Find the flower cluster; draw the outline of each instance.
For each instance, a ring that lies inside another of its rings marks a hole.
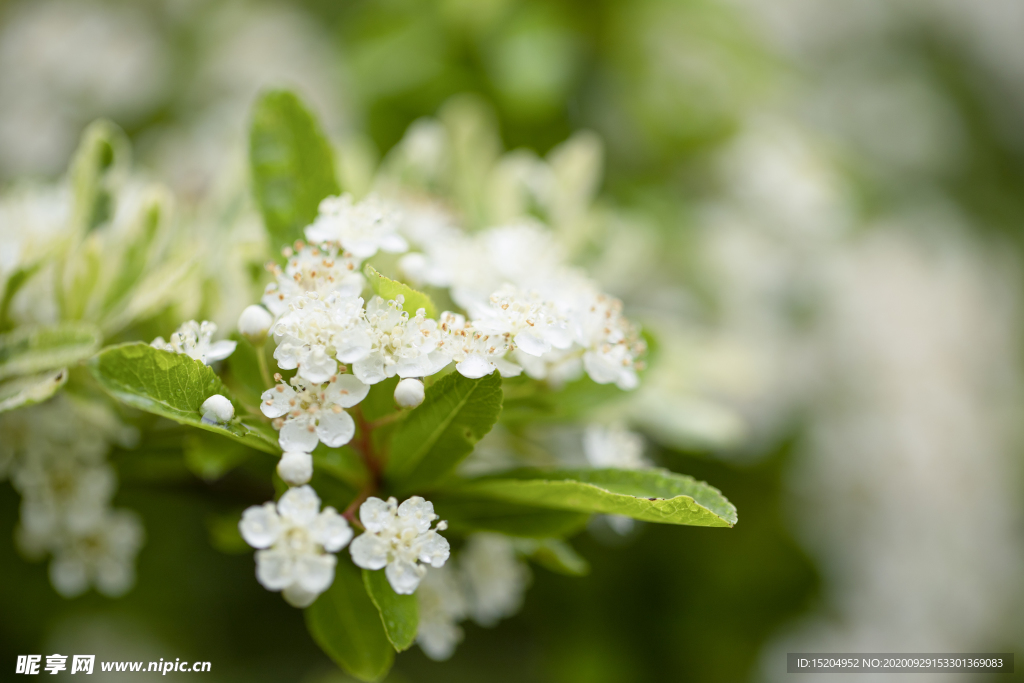
[[[213,335],[217,332],[217,327],[214,323],[207,321],[199,323],[193,319],[184,323],[172,334],[169,342],[158,336],[150,345],[158,349],[186,355],[207,365],[214,362],[225,359],[233,353],[236,347],[236,342],[228,340],[212,341]]]

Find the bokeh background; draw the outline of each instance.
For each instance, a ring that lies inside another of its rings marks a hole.
[[[786,651],[913,652],[1024,651],[1022,492],[1022,260],[1024,248],[1024,5],[1018,0],[633,0],[629,1],[391,0],[265,2],[0,0],[0,184],[59,177],[88,121],[107,116],[130,134],[137,167],[175,191],[183,218],[205,221],[245,184],[249,106],[264,86],[291,86],[312,106],[338,148],[343,185],[364,189],[378,164],[421,116],[463,116],[500,136],[474,141],[543,154],[583,130],[601,169],[599,234],[582,254],[593,274],[641,320],[654,324],[663,360],[655,385],[686,388],[687,402],[652,391],[631,419],[647,433],[651,460],[713,483],[738,506],[741,521],[734,530],[642,526],[625,538],[593,529],[574,543],[594,568],[585,580],[536,571],[522,613],[491,630],[471,626],[453,661],[437,665],[415,651],[398,658],[392,681],[772,681],[784,679]],[[91,595],[68,602],[52,592],[43,566],[23,561],[9,536],[0,539],[0,655],[93,650],[101,659],[178,657],[212,661],[211,681],[344,681],[307,635],[300,614],[250,580],[252,555],[223,553],[211,544],[210,521],[236,503],[226,485],[222,505],[189,473],[150,487],[124,463],[118,503],[140,512],[148,529],[135,590],[120,601]],[[1,484],[0,529],[13,529],[19,502],[8,484]]]

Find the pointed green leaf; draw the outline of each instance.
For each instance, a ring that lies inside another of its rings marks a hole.
[[[0,384],[0,413],[42,402],[50,398],[67,382],[68,372],[65,367],[54,371],[50,371],[35,375],[15,378]]]
[[[437,308],[429,296],[414,289],[403,283],[388,278],[380,273],[368,263],[364,268],[364,273],[374,292],[385,300],[395,300],[399,295],[404,298],[403,309],[412,316],[421,308],[425,309],[426,317],[436,319],[438,315]]]
[[[364,569],[362,573],[367,593],[376,607],[388,638],[395,650],[400,652],[410,647],[416,639],[419,616],[416,595],[397,595],[390,585],[383,570],[372,571]]]
[[[272,429],[253,418],[236,418],[226,424],[211,424],[202,422],[201,407],[204,401],[212,395],[219,394],[231,398],[230,394],[213,370],[201,362],[186,355],[156,349],[144,343],[136,342],[106,348],[90,360],[90,369],[103,388],[115,398],[135,408],[236,440],[258,450],[274,454],[282,452]],[[235,410],[238,415],[239,409],[236,403]]]
[[[38,262],[17,268],[9,275],[4,285],[3,294],[0,300],[0,331],[8,330],[14,325],[10,319],[10,307],[14,297],[40,269],[42,263]]]
[[[130,144],[124,132],[112,122],[98,119],[86,128],[74,156],[69,170],[74,202],[73,224],[89,231],[109,219],[113,209],[112,190],[129,163]]]
[[[452,492],[553,509],[623,515],[650,522],[699,526],[732,527],[737,521],[736,508],[715,488],[686,476],[660,469],[638,470],[598,469],[565,471],[519,470],[466,481],[451,487]]]
[[[92,326],[80,323],[65,323],[52,327],[22,327],[0,336],[0,379],[52,370],[71,365],[91,356],[99,347],[101,340],[100,333]]]
[[[502,397],[501,379],[497,372],[479,379],[468,379],[454,371],[427,388],[424,402],[410,413],[396,429],[392,439],[386,474],[389,479],[400,491],[425,490],[438,484],[448,477],[460,462],[472,452],[474,446],[492,427],[500,414]]]
[[[395,652],[384,630],[379,613],[368,595],[359,570],[348,561],[338,561],[332,586],[304,611],[307,627],[317,645],[340,666],[350,674],[364,681],[379,681],[387,674],[393,662]]]
[[[254,192],[274,250],[279,249],[303,237],[303,230],[317,215],[320,201],[328,196],[341,192],[335,174],[332,150],[318,123],[296,95],[287,91],[271,91],[262,95],[255,105],[250,132],[250,160]]]

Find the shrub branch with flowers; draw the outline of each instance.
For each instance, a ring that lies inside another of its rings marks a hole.
[[[66,419],[65,428],[91,434],[96,445],[69,474],[80,493],[50,495],[45,453],[58,447],[37,442],[67,438],[59,431],[29,429],[0,461],[23,496],[23,545],[52,556],[51,574],[56,588],[71,596],[93,585],[110,595],[126,591],[142,535],[138,520],[108,506],[114,484],[102,462],[110,445],[139,439],[113,406],[94,394],[89,402],[60,391],[83,362],[95,383],[122,405],[198,430],[190,456],[218,472],[252,451],[275,458],[277,501],[254,500],[238,522],[240,537],[255,550],[256,581],[305,613],[311,637],[344,669],[363,680],[378,680],[389,670],[395,654],[416,642],[433,659],[448,658],[463,635],[458,623],[468,618],[488,626],[518,610],[530,574],[524,560],[574,576],[586,573],[586,564],[565,541],[598,514],[624,530],[636,521],[731,528],[737,511],[716,489],[683,475],[649,466],[639,437],[614,425],[591,425],[583,438],[592,467],[471,467],[471,454],[498,423],[507,432],[573,414],[643,384],[649,342],[616,300],[568,260],[549,228],[536,218],[468,231],[456,213],[439,212],[426,193],[400,195],[387,187],[356,200],[337,181],[332,149],[315,120],[292,93],[272,91],[257,102],[249,141],[253,189],[271,245],[281,253],[267,265],[271,281],[238,319],[237,332],[221,340],[213,322],[192,319],[148,343],[125,333],[165,309],[170,294],[194,277],[194,263],[177,257],[167,240],[162,196],[138,187],[134,201],[115,201],[121,137],[102,125],[89,130],[70,173],[72,234],[57,257],[46,254],[7,275],[1,322],[12,329],[0,338],[0,409],[34,423]],[[53,325],[13,325],[8,311],[18,292],[43,267],[57,283],[60,313]],[[122,272],[103,272],[101,258],[110,249],[123,251]],[[75,554],[90,533],[90,555]],[[104,216],[113,206],[124,216]]]

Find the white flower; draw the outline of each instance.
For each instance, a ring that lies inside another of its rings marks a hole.
[[[277,471],[282,480],[292,486],[298,486],[306,484],[310,481],[313,469],[312,454],[300,451],[285,451],[282,456],[277,466]]]
[[[475,308],[472,312],[473,325],[477,330],[494,335],[508,335],[517,347],[527,354],[538,357],[554,349],[567,350],[574,341],[566,319],[560,315],[552,303],[542,300],[536,292],[522,292],[512,285],[507,284],[490,296],[488,306]]]
[[[378,570],[386,567],[386,576],[397,594],[413,594],[427,571],[426,565],[438,568],[444,565],[450,554],[449,542],[436,532],[448,528],[445,522],[440,522],[431,530],[431,523],[438,518],[431,503],[414,495],[399,506],[393,497],[385,501],[370,496],[360,507],[360,519],[366,531],[352,542],[350,550],[354,563],[365,569]]]
[[[293,377],[290,381],[290,386],[281,382],[261,395],[261,410],[265,415],[274,419],[274,427],[280,430],[279,441],[283,451],[293,451],[312,452],[320,441],[332,448],[341,446],[349,442],[355,433],[354,420],[342,409],[357,405],[367,394],[370,388],[351,375],[334,375],[323,385],[308,382],[300,377]]]
[[[243,310],[238,321],[239,332],[250,340],[254,345],[258,346],[262,344],[274,322],[274,318],[264,307],[257,305],[250,305]]]
[[[165,342],[162,337],[157,337],[150,345],[158,349],[186,355],[207,365],[213,362],[221,360],[231,355],[235,349],[237,342],[226,340],[212,342],[212,338],[218,328],[213,322],[205,321],[200,324],[193,319],[182,324],[176,332],[172,334],[169,342]]]
[[[640,469],[650,467],[650,463],[643,457],[644,443],[641,435],[617,425],[590,424],[586,429],[583,435],[584,453],[590,465],[596,468]]]
[[[296,296],[289,304],[290,311],[280,318],[273,328],[277,347],[273,356],[281,369],[297,369],[298,375],[313,383],[322,383],[337,372],[337,362],[348,363],[365,358],[370,352],[372,345],[370,329],[363,316],[362,299],[342,296],[334,292],[323,297],[312,291],[309,295]]]
[[[352,539],[352,532],[346,520],[332,507],[326,507],[321,513],[319,498],[310,486],[289,489],[274,506],[272,502],[246,509],[238,526],[242,536],[249,545],[256,548],[257,580],[269,591],[283,591],[283,596],[288,603],[296,607],[307,607],[333,583],[336,561],[334,554]]]
[[[359,261],[350,254],[339,252],[338,247],[332,244],[310,245],[297,242],[294,249],[289,248],[284,251],[288,261],[284,269],[273,263],[266,266],[275,277],[275,281],[267,286],[262,301],[268,310],[276,316],[280,316],[288,311],[291,303],[295,298],[312,293],[322,297],[335,293],[348,297],[358,297],[365,285],[365,279],[358,270]]]
[[[492,334],[476,330],[462,315],[449,312],[441,314],[440,330],[444,336],[440,345],[444,353],[456,362],[456,370],[464,376],[473,379],[485,376],[499,370],[503,377],[517,376],[521,371],[521,367],[505,358],[505,354],[512,348],[510,333]]]
[[[457,623],[466,617],[468,604],[459,584],[459,578],[454,570],[447,565],[439,569],[429,569],[416,592],[419,614],[416,641],[427,656],[436,661],[443,661],[451,657],[457,644],[463,639],[463,631]]]
[[[417,379],[409,378],[400,381],[397,385],[394,393],[394,397],[397,404],[404,408],[413,408],[422,404],[425,397],[425,391],[423,382]]]
[[[84,592],[91,584],[101,593],[109,597],[118,597],[126,593],[135,583],[134,559],[144,541],[143,527],[135,514],[124,510],[107,510],[103,516],[89,529],[76,534],[62,536],[58,545],[54,549],[49,571],[51,582],[58,593],[67,598],[74,597]]]
[[[234,418],[234,408],[230,400],[224,396],[219,394],[215,394],[206,399],[202,405],[200,411],[202,415],[202,420],[205,423],[220,424],[226,423]]]
[[[599,384],[615,383],[620,389],[627,390],[637,388],[639,381],[636,372],[643,368],[638,359],[646,350],[646,344],[640,336],[638,329],[623,316],[621,301],[602,294],[596,294],[589,304],[583,307],[578,317],[578,343],[584,348],[583,363],[588,375]]]
[[[460,566],[466,581],[470,610],[474,620],[482,626],[492,626],[500,620],[516,613],[521,607],[525,591],[530,579],[529,569],[516,555],[515,548],[508,538],[495,534],[477,534],[470,537],[460,557]]]
[[[397,233],[398,217],[394,212],[375,197],[371,196],[355,204],[350,193],[340,196],[327,197],[319,204],[319,214],[314,223],[305,229],[306,236],[312,243],[335,242],[360,259],[370,258],[379,250],[395,253],[405,252],[408,248],[407,241]]]
[[[359,379],[368,384],[374,384],[396,375],[400,377],[421,377],[433,374],[444,368],[450,361],[449,356],[440,348],[442,337],[437,321],[426,318],[424,310],[420,308],[413,317],[403,310],[403,297],[385,302],[380,296],[372,298],[365,309],[372,347],[368,354],[352,363],[352,371]],[[339,356],[347,350],[338,345]]]

